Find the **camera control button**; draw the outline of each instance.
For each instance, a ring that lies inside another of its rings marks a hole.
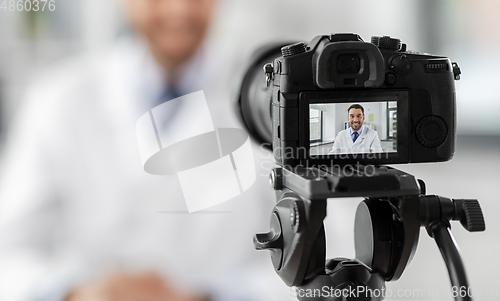
[[[409,72],[410,71],[411,63],[409,59],[404,55],[400,55],[396,56],[391,60],[390,67],[392,70],[399,74],[405,74]]]
[[[276,74],[280,74],[281,72],[281,62],[278,60],[277,59],[273,65],[274,69],[273,72]]]
[[[417,139],[421,145],[431,148],[436,147],[442,144],[445,140],[447,136],[447,127],[445,123],[442,119],[437,116],[430,115],[423,118],[419,121],[416,127],[416,135]]]
[[[390,86],[394,85],[397,81],[397,76],[393,73],[387,73],[385,77],[385,84],[389,86]]]

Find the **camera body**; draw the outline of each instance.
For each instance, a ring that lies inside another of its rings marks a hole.
[[[456,134],[455,80],[459,79],[460,68],[445,57],[406,51],[406,45],[399,40],[385,36],[372,38],[371,43],[365,42],[356,34],[317,35],[308,45],[298,43],[280,48],[283,55],[264,67],[269,85],[272,85],[272,141],[275,160],[278,165],[290,167],[309,167],[321,165],[360,163],[365,164],[386,164],[447,161],[453,157]],[[354,142],[340,151],[338,145],[344,142],[349,144],[346,134],[354,129],[347,108],[353,104],[359,104],[364,108],[361,132],[358,144],[367,144],[361,148],[353,148]],[[379,143],[368,141],[379,139]],[[372,149],[376,143],[377,149]]]

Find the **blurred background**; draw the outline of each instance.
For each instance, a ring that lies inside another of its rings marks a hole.
[[[372,35],[389,35],[399,38],[408,45],[409,49],[421,52],[446,55],[461,66],[463,73],[463,81],[457,83],[458,123],[458,135],[500,135],[500,119],[491,113],[500,112],[500,87],[497,83],[500,76],[497,71],[500,63],[493,55],[500,45],[499,21],[495,14],[500,4],[494,1],[439,0],[377,1],[356,0],[347,2],[341,1],[316,0],[310,3],[297,0],[254,1],[232,0],[220,0],[218,16],[212,30],[212,41],[236,48],[243,62],[255,48],[269,41],[282,40],[309,40],[316,35],[340,32],[356,32],[368,41]],[[120,0],[68,0],[57,2],[55,11],[34,12],[0,11],[0,91],[2,107],[2,125],[6,125],[19,102],[24,88],[37,71],[60,59],[85,51],[95,51],[112,43],[120,33],[126,30]],[[490,113],[485,115],[484,108]]]
[[[235,72],[243,70],[245,63],[256,48],[265,43],[278,40],[293,40],[308,41],[316,35],[343,32],[359,33],[367,42],[374,35],[388,35],[399,38],[412,50],[444,55],[459,63],[462,71],[461,80],[456,82],[457,94],[458,141],[455,159],[447,163],[398,166],[427,182],[428,193],[457,198],[479,198],[485,215],[487,231],[483,233],[467,233],[457,224],[453,224],[453,232],[463,254],[473,291],[479,296],[478,300],[499,300],[500,292],[495,275],[500,266],[498,255],[500,227],[496,214],[500,213],[497,188],[500,181],[500,100],[500,61],[495,55],[500,47],[500,19],[496,16],[500,8],[500,2],[485,0],[408,0],[404,1],[390,0],[377,1],[365,0],[340,1],[326,0],[303,1],[295,0],[252,1],[236,0],[219,0],[216,22],[209,33],[211,41],[222,45],[238,54],[242,65],[234,67]],[[66,0],[57,2],[55,11],[23,12],[0,9],[0,134],[6,131],[22,100],[24,91],[38,72],[69,57],[85,52],[93,52],[109,46],[127,29],[119,0]],[[388,284],[395,289],[421,289],[423,295],[411,299],[440,300],[451,300],[448,277],[445,266],[433,241],[422,230],[419,248],[413,261],[398,282]],[[344,252],[351,252],[352,239],[329,241],[329,244],[346,244]],[[337,200],[352,209],[352,215],[356,206],[352,200]],[[329,207],[329,219],[340,213],[335,211],[335,200]],[[348,230],[333,229],[329,232],[342,238]],[[350,256],[354,254],[328,254]],[[228,83],[229,90],[235,83]]]

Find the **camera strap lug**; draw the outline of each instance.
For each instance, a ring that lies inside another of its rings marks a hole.
[[[452,65],[454,77],[455,80],[460,80],[461,71],[459,66],[458,63],[454,62],[452,62]]]
[[[264,73],[265,71],[266,81],[266,86],[269,87],[270,87],[270,83],[273,78],[273,71],[274,69],[273,64],[269,63],[268,63],[263,66]]]

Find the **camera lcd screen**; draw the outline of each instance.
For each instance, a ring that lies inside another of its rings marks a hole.
[[[397,111],[397,101],[393,100],[386,101],[329,103],[309,103],[309,134],[310,156],[333,155],[353,154],[384,153],[396,153],[398,148],[397,134],[397,124],[398,120]]]

